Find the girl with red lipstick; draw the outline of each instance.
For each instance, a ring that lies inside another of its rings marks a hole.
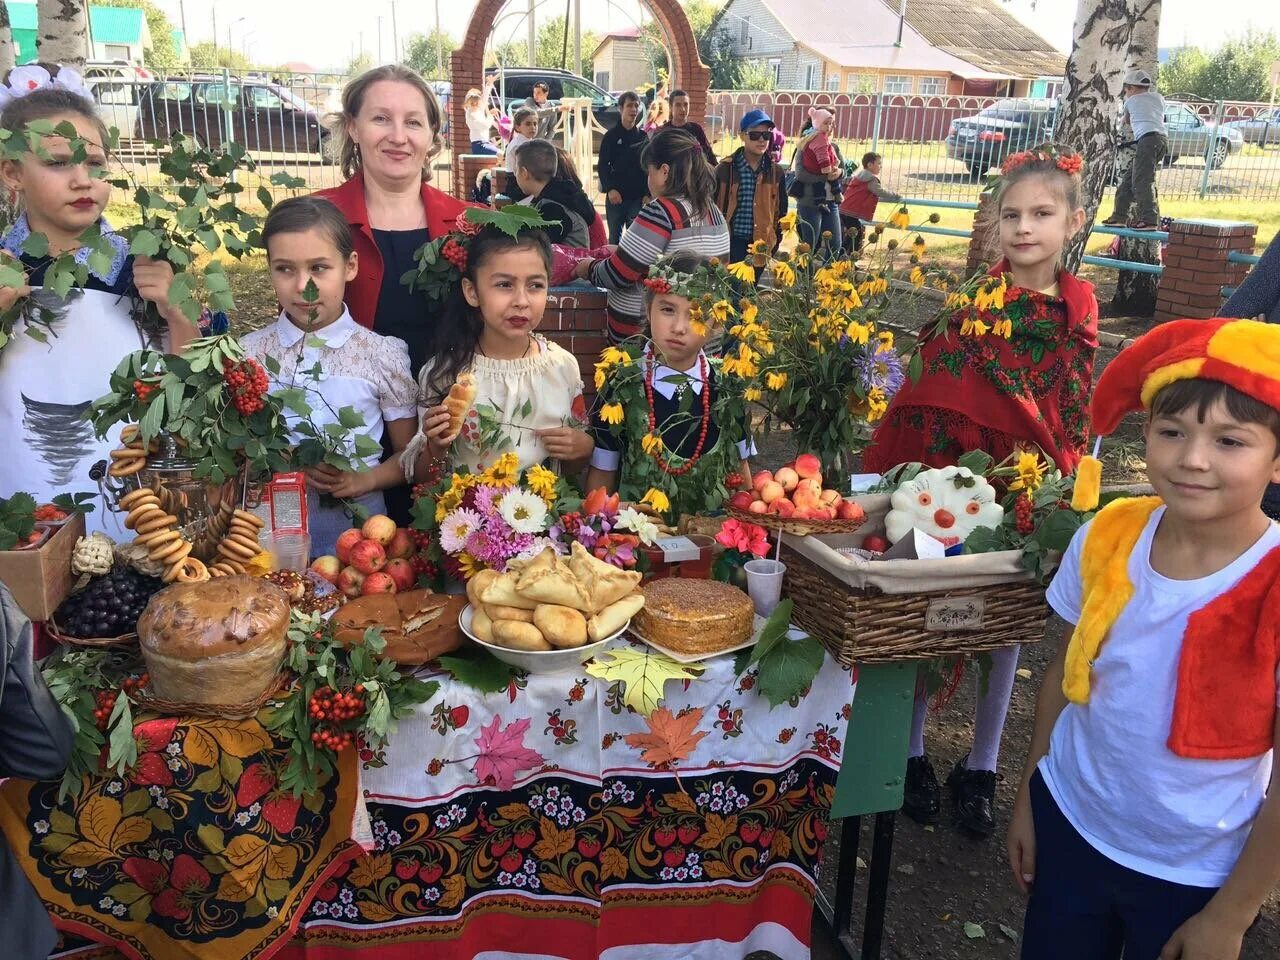
[[[975,307],[965,305],[953,315],[943,335],[933,335],[923,347],[923,374],[897,392],[863,459],[866,471],[883,472],[903,462],[921,462],[937,467],[950,465],[966,451],[982,449],[1000,461],[1021,447],[1042,449],[1065,473],[1073,470],[1085,452],[1093,362],[1097,344],[1097,304],[1092,285],[1059,268],[1063,249],[1084,224],[1079,175],[1083,163],[1078,156],[1061,154],[1048,145],[1011,156],[1005,163],[996,199],[1002,259],[990,272],[1001,284]],[[999,744],[1015,676],[1018,646],[995,651],[986,691],[978,699],[973,747],[956,765],[949,780],[957,822],[971,833],[988,837],[994,828],[992,808]],[[915,703],[903,811],[920,822],[931,822],[940,814],[941,790],[924,748],[925,695],[922,689]]]
[[[445,459],[452,468],[463,464],[473,472],[485,470],[502,454],[515,452],[521,470],[551,460],[556,471],[566,475],[584,467],[595,443],[586,431],[586,412],[580,368],[574,355],[536,333],[545,310],[552,266],[551,244],[542,230],[520,229],[514,237],[494,227],[470,225],[474,233],[466,244],[461,278],[446,301],[439,331],[439,350],[419,376],[420,393],[427,405],[422,414],[420,431],[403,459],[407,466]],[[461,374],[469,372],[475,381],[475,398],[458,431],[452,431],[450,414],[442,401]]]

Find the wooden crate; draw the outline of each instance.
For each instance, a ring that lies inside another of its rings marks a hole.
[[[76,578],[71,569],[71,558],[77,540],[85,535],[84,515],[78,514],[53,533],[39,548],[17,551],[0,551],[0,579],[10,590],[23,612],[35,623],[48,620],[61,602],[68,596]]]

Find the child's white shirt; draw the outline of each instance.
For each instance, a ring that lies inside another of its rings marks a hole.
[[[1135,94],[1126,98],[1124,102],[1135,140],[1151,133],[1167,134],[1164,118],[1165,102],[1162,96],[1154,90],[1147,90],[1146,92]]]
[[[532,139],[516,131],[512,136],[506,147],[504,159],[505,163],[505,169],[510,173],[514,175],[516,171],[516,154],[520,146]]]
[[[1163,506],[1154,511],[1129,558],[1128,575],[1135,592],[1109,632],[1092,667],[1089,703],[1068,703],[1053,728],[1049,754],[1039,762],[1039,770],[1062,813],[1091,846],[1116,863],[1152,877],[1195,887],[1220,887],[1238,860],[1265,795],[1271,774],[1272,752],[1245,760],[1202,760],[1177,756],[1168,747],[1182,641],[1189,616],[1235,585],[1280,543],[1280,528],[1271,523],[1261,538],[1226,568],[1196,580],[1171,580],[1151,569],[1150,554],[1153,536],[1166,510]],[[1081,603],[1080,554],[1090,523],[1074,536],[1046,596],[1053,611],[1073,625],[1079,621]]]
[[[408,348],[402,339],[380,335],[357,324],[345,308],[342,317],[323,328],[306,334],[282,312],[276,322],[241,339],[247,355],[263,363],[269,355],[281,365],[279,374],[269,374],[272,390],[294,387],[313,391],[305,400],[312,409],[311,419],[320,427],[339,422],[338,411],[349,405],[364,419],[362,432],[381,444],[386,422],[417,417],[418,391],[410,371]],[[376,467],[382,459],[380,453],[361,459],[365,469]],[[314,380],[309,373],[319,363],[320,379]],[[291,431],[291,438],[295,443],[302,437]],[[299,418],[289,413],[290,426]],[[347,453],[355,461],[353,444]]]

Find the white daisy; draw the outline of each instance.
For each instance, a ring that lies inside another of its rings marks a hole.
[[[658,526],[651,517],[629,507],[620,511],[615,525],[615,529],[629,530],[637,535],[642,543],[646,545],[653,545],[659,534]]]
[[[461,552],[472,533],[482,525],[483,521],[479,514],[467,508],[457,508],[440,525],[440,539],[441,549],[450,554]]]
[[[534,534],[544,532],[547,525],[547,507],[542,498],[522,488],[517,488],[508,492],[503,496],[499,509],[500,514],[514,532]]]

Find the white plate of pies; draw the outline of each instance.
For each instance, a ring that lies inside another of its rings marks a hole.
[[[531,674],[550,674],[567,672],[576,670],[610,642],[626,632],[630,621],[608,637],[573,648],[545,650],[518,650],[483,640],[474,633],[472,623],[475,611],[469,604],[459,615],[459,625],[466,636],[503,662]]]

